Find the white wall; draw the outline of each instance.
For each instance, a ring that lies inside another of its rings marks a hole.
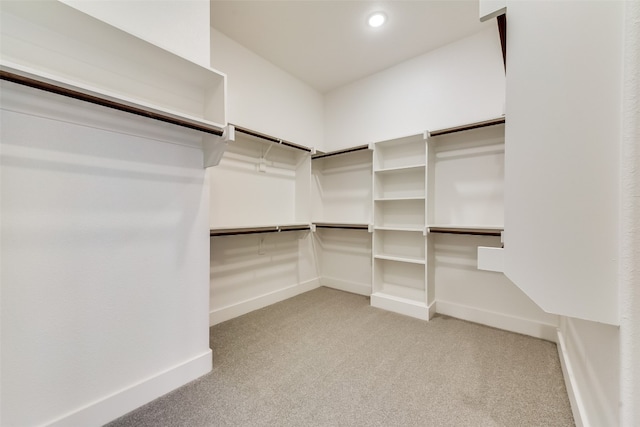
[[[147,0],[141,1],[119,0],[58,0],[90,15],[150,42],[202,65],[209,67],[210,63],[209,17],[210,5],[209,0]]]
[[[290,297],[319,286],[316,256],[311,234],[303,232],[280,233],[240,236],[216,237],[211,239],[210,300],[210,325],[215,324]],[[268,151],[269,144],[238,134],[237,138],[243,140],[231,144],[219,167],[209,170],[211,195],[210,222],[211,227],[278,225],[310,222],[310,206],[311,176],[309,154],[296,150],[273,148],[265,158],[265,173],[258,170],[261,156]],[[227,75],[227,119],[230,123],[305,146],[323,149],[323,96],[318,92],[211,27],[211,65]]]
[[[558,325],[558,317],[544,312],[501,273],[477,270],[477,246],[501,247],[500,237],[459,236],[461,235],[432,234],[434,253],[436,312],[463,319],[552,341],[556,341],[556,329]]]
[[[640,343],[637,331],[638,308],[636,271],[638,263],[637,161],[638,116],[637,63],[639,26],[637,2],[528,2],[510,1],[508,5],[506,196],[506,224],[505,267],[507,274],[533,298],[550,311],[612,324],[606,324],[562,316],[559,336],[561,356],[569,374],[565,376],[578,425],[611,425],[634,426],[638,424],[638,366]],[[626,126],[625,152],[621,150],[621,126],[625,122]],[[627,53],[627,69],[623,71],[623,51]],[[628,86],[622,91],[623,75]],[[622,37],[626,26],[626,46]]]
[[[227,74],[227,120],[231,123],[298,144],[323,149],[323,96],[310,87],[211,27],[211,66]]]
[[[497,117],[503,113],[505,92],[505,76],[499,38],[496,26],[475,35],[435,50],[343,87],[333,90],[325,95],[325,142],[327,151],[415,134],[430,130]]]
[[[5,82],[2,89],[2,167],[1,171],[2,329],[2,425],[100,425],[211,370],[211,357],[208,342],[207,220],[208,196],[205,185],[200,135],[155,122]]]
[[[620,288],[620,345],[621,367],[621,426],[632,426],[640,424],[640,347],[640,272],[640,189],[640,2],[626,2],[625,7],[625,42],[621,162],[621,229],[625,231],[621,233]]]
[[[318,287],[319,283],[315,259],[317,255],[313,246],[311,231],[290,231],[287,232],[215,237],[210,239],[210,325],[216,324]]]
[[[618,325],[619,163],[620,146],[623,2],[515,2],[509,3],[508,48],[505,196],[505,273],[547,312]]]
[[[3,82],[2,95],[1,244],[2,318],[0,425],[101,425],[210,371],[212,362],[208,338],[208,252],[207,231],[208,191],[200,135],[194,132],[30,89]],[[201,64],[209,66],[208,1],[108,2],[68,1],[76,7]]]

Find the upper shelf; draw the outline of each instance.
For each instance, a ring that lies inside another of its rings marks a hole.
[[[0,62],[4,80],[24,79],[32,82],[31,86],[42,85],[41,89],[53,88],[90,97],[116,105],[138,110],[147,116],[218,135],[226,123],[225,112],[225,75],[215,70],[197,64],[79,11],[59,1],[37,2],[0,2],[0,24],[2,39]]]

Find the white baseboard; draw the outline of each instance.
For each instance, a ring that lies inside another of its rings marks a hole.
[[[349,281],[344,280],[331,277],[321,277],[320,282],[321,286],[327,287],[348,292],[366,296],[371,296],[371,283],[361,283]]]
[[[101,426],[177,388],[190,382],[211,371],[212,367],[212,351],[208,350],[199,356],[159,373],[147,379],[97,401],[73,411],[46,424],[47,426],[64,427],[91,426]]]
[[[580,394],[578,385],[577,385],[573,366],[566,347],[566,343],[562,333],[559,328],[557,331],[557,347],[561,364],[564,380],[571,406],[576,427],[586,427],[590,425],[586,420],[586,414],[583,401]]]
[[[397,297],[379,292],[371,294],[371,306],[393,312],[428,321],[433,313],[433,303],[430,307],[424,303],[420,303],[409,299]]]
[[[230,305],[210,311],[209,322],[210,326],[223,322],[250,312],[290,298],[300,294],[314,289],[320,287],[320,280],[316,278],[308,281],[293,285],[262,295]]]
[[[558,335],[558,348],[565,378],[565,382],[575,420],[577,426],[620,426],[620,396],[613,397],[615,392],[619,390],[620,383],[619,374],[619,349],[611,349],[599,354],[594,354],[599,346],[603,345],[600,334],[604,325],[594,323],[590,328],[584,323],[577,329],[575,322],[585,322],[562,316]],[[612,327],[617,333],[617,328]]]
[[[442,314],[461,319],[501,329],[555,342],[557,338],[557,326],[549,324],[540,323],[533,320],[521,318],[496,312],[494,312],[450,302],[438,300],[436,303],[436,312]]]

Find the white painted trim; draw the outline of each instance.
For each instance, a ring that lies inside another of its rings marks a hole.
[[[565,384],[570,402],[574,420],[576,427],[585,427],[589,426],[584,406],[575,377],[575,371],[572,365],[571,360],[568,354],[564,337],[559,328],[557,331],[557,347]]]
[[[424,320],[429,320],[431,311],[433,304],[429,307],[424,303],[413,301],[409,299],[396,297],[382,293],[373,293],[370,298],[371,306],[393,312]]]
[[[344,280],[332,277],[321,277],[320,282],[321,286],[366,296],[370,296],[372,291],[371,290],[371,283],[362,283]]]
[[[210,311],[209,324],[212,326],[250,312],[276,303],[317,288],[321,286],[319,278],[315,278],[308,281],[282,288],[278,290]]]
[[[108,396],[64,415],[46,424],[53,427],[99,426],[111,421],[173,390],[190,382],[211,371],[212,367],[212,351],[208,350],[200,355]]]
[[[572,410],[579,413],[575,418],[580,417],[583,426],[606,426],[625,425],[619,423],[616,412],[618,407],[613,408],[607,402],[607,394],[603,386],[596,366],[592,363],[582,337],[576,330],[571,319],[562,317],[561,328],[564,332],[562,336],[564,346],[562,350],[571,374],[568,378],[572,381],[573,393],[576,397],[576,408]]]
[[[542,323],[532,320],[504,314],[440,300],[436,301],[436,312],[442,314],[461,319],[493,327],[504,330],[518,333],[555,342],[557,337],[556,331],[557,327],[556,325]]]

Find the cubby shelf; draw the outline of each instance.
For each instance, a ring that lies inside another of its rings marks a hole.
[[[380,174],[392,174],[401,173],[414,170],[424,170],[426,166],[425,164],[417,164],[413,165],[410,165],[398,167],[394,167],[379,169],[374,170],[375,173]]]
[[[387,202],[400,201],[421,200],[425,200],[425,196],[412,196],[408,197],[396,197],[376,198],[375,197],[374,202]]]
[[[377,254],[373,256],[376,259],[381,259],[393,261],[409,263],[416,264],[423,264],[423,266],[426,262],[424,258],[412,258],[393,255]]]

